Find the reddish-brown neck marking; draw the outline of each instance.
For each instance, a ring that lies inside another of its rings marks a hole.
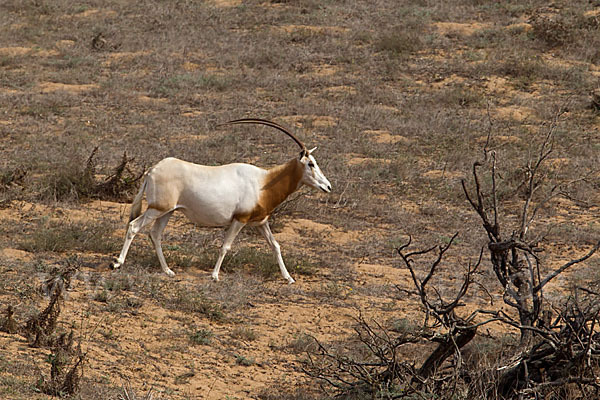
[[[268,170],[262,186],[257,204],[249,213],[238,214],[233,217],[242,223],[257,222],[262,221],[270,215],[275,208],[280,204],[292,193],[298,189],[303,175],[303,165],[295,158],[288,162]]]

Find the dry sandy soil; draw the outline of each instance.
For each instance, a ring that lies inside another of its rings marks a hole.
[[[59,267],[76,266],[60,312],[59,329],[73,332],[85,355],[83,389],[75,398],[118,398],[127,384],[140,396],[152,389],[158,399],[195,399],[302,398],[318,388],[302,371],[302,361],[315,336],[321,343],[351,342],[358,314],[389,328],[402,319],[419,325],[424,318],[417,299],[396,288],[412,290],[409,272],[400,266],[393,249],[411,235],[418,249],[445,243],[457,230],[461,236],[436,279],[442,295],[451,295],[460,285],[465,265],[476,258],[486,238],[460,187],[461,179],[469,179],[472,163],[479,159],[489,131],[503,171],[506,220],[512,222],[519,209],[519,170],[532,155],[559,106],[568,106],[558,125],[555,148],[546,176],[567,181],[584,174],[589,178],[571,194],[543,210],[537,230],[553,229],[542,244],[547,269],[585,252],[598,236],[598,158],[600,122],[598,111],[590,107],[589,93],[600,85],[599,9],[590,2],[560,2],[549,8],[540,2],[452,2],[437,6],[430,2],[239,1],[231,0],[157,2],[153,1],[25,2],[9,0],[0,5],[0,206],[0,306],[12,305],[19,324],[45,307],[49,298],[40,287]],[[83,196],[69,174],[77,175],[96,146],[96,179],[110,175],[126,150],[132,177],[167,155],[211,165],[243,160],[266,167],[285,162],[297,152],[290,140],[265,128],[215,129],[215,123],[244,116],[271,118],[291,128],[311,147],[335,190],[330,196],[303,188],[275,217],[273,229],[296,284],[286,286],[258,232],[248,229],[240,235],[217,283],[209,279],[222,237],[222,231],[195,227],[178,215],[171,220],[162,246],[176,277],[163,276],[145,234],[138,237],[122,270],[110,271],[109,264],[121,247],[134,183],[116,198]],[[48,379],[51,349],[30,347],[22,335],[0,333],[0,397],[10,399],[50,399],[35,387],[41,376]],[[546,297],[558,303],[571,286],[597,282],[597,261],[593,260],[557,280]],[[487,263],[478,279],[490,293],[473,291],[463,312],[502,303],[501,292]],[[406,350],[417,365],[422,361],[424,344]],[[515,337],[518,333],[490,325],[487,333]],[[557,22],[550,34],[539,27],[542,16]],[[28,172],[21,180],[9,178],[22,169]]]

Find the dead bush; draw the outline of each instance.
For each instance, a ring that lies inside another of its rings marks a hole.
[[[28,340],[31,347],[43,347],[50,346],[55,342],[56,338],[55,332],[59,315],[61,310],[62,294],[62,286],[56,286],[52,295],[49,303],[43,311],[37,315],[33,316],[27,321],[24,329],[24,333]]]
[[[18,325],[13,316],[14,312],[13,306],[9,305],[6,310],[4,319],[0,325],[0,331],[5,332],[10,334],[14,334],[18,332]]]
[[[446,245],[408,252],[410,242],[397,248],[403,267],[409,270],[415,290],[400,290],[418,298],[423,307],[424,321],[420,329],[401,329],[394,334],[377,323],[358,318],[355,338],[339,346],[326,346],[317,341],[318,349],[308,352],[303,372],[319,381],[324,391],[340,397],[358,399],[371,398],[388,399],[411,398],[562,399],[597,398],[600,393],[597,377],[600,372],[600,336],[597,328],[600,323],[600,294],[586,288],[576,288],[570,297],[558,303],[548,301],[543,294],[546,285],[569,269],[584,262],[594,255],[600,246],[600,241],[585,254],[551,269],[545,268],[540,246],[546,236],[534,231],[533,224],[556,197],[566,194],[574,181],[554,181],[555,176],[543,173],[545,164],[554,150],[555,132],[562,109],[556,115],[531,158],[524,167],[509,165],[509,168],[523,168],[521,204],[517,217],[509,215],[516,207],[508,207],[498,193],[503,173],[498,171],[497,152],[491,150],[491,125],[484,151],[484,159],[474,163],[472,170],[473,188],[468,190],[466,182],[462,183],[466,198],[481,220],[488,242],[491,269],[501,287],[502,298],[508,310],[494,304],[489,290],[476,280],[485,248],[480,251],[478,261],[464,268],[464,279],[452,298],[443,297],[444,291],[434,285],[434,277],[457,235],[453,236]],[[507,331],[516,330],[520,333],[519,345],[500,346],[487,355],[487,362],[472,352],[468,362],[464,361],[464,349],[478,333],[479,328],[490,323],[499,323]],[[490,297],[490,306],[472,311],[468,316],[461,316],[456,312],[475,283]],[[402,357],[401,349],[423,342],[435,345],[420,366]],[[430,254],[427,268],[417,268],[417,260]],[[480,169],[486,169],[485,179],[481,177]]]
[[[532,32],[535,37],[550,46],[559,46],[564,44],[572,38],[572,25],[564,17],[557,13],[538,11],[528,20],[532,27]]]
[[[23,331],[25,336],[28,340],[31,347],[53,347],[63,342],[64,334],[58,334],[56,331],[58,320],[61,310],[61,306],[64,299],[63,295],[65,290],[69,287],[72,275],[77,271],[79,265],[71,260],[67,260],[65,265],[54,268],[51,273],[49,278],[43,284],[41,290],[50,296],[50,301],[44,310],[38,314],[30,317],[26,323]]]
[[[41,199],[56,201],[98,199],[116,201],[122,201],[129,200],[133,192],[137,189],[136,184],[143,176],[143,172],[135,174],[129,166],[133,162],[133,158],[128,158],[126,152],[124,152],[120,163],[114,168],[112,173],[101,181],[97,179],[97,166],[95,158],[99,147],[95,147],[84,164],[78,160],[74,160],[57,168],[56,172],[48,176],[42,184],[40,195]]]
[[[46,378],[42,376],[39,380],[37,386],[40,391],[46,394],[54,396],[70,396],[79,392],[83,375],[83,363],[85,359],[85,355],[82,351],[80,346],[74,348],[73,343],[73,333],[71,330],[70,334],[63,333],[54,344],[52,351],[47,360],[50,365],[50,377]]]
[[[29,171],[24,167],[17,167],[12,169],[0,170],[0,208],[8,207],[12,201],[20,198],[24,187],[24,181]]]

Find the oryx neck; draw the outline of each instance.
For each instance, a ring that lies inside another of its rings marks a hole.
[[[269,199],[269,203],[273,203],[273,209],[282,202],[292,193],[298,189],[301,183],[303,174],[303,165],[295,158],[286,163],[272,168],[267,171],[261,190],[261,198]]]

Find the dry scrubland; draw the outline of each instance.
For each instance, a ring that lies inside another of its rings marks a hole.
[[[476,259],[487,238],[476,215],[466,202],[459,180],[469,179],[473,161],[480,158],[491,125],[490,148],[497,151],[503,213],[516,217],[523,189],[520,185],[527,160],[533,156],[559,107],[567,107],[556,126],[554,148],[544,175],[552,182],[588,178],[540,211],[538,229],[553,228],[540,244],[547,268],[586,252],[600,235],[598,218],[600,118],[589,93],[600,87],[600,4],[596,1],[557,1],[550,8],[543,1],[341,1],[285,0],[137,1],[113,0],[71,1],[3,0],[0,4],[0,300],[2,312],[11,304],[18,325],[40,312],[49,303],[46,281],[70,269],[56,331],[71,332],[84,353],[82,388],[75,399],[125,398],[144,395],[153,387],[154,399],[324,398],[315,381],[301,371],[306,352],[315,350],[312,335],[325,345],[352,348],[358,313],[393,333],[408,323],[419,325],[424,320],[419,299],[398,290],[413,287],[393,248],[411,236],[417,248],[447,243],[455,232],[460,233],[435,279],[442,296],[454,292],[461,283],[463,266]],[[296,146],[285,136],[264,127],[215,129],[217,123],[244,116],[269,118],[291,128],[310,147],[317,145],[316,157],[335,189],[331,196],[304,189],[274,215],[273,228],[296,284],[285,285],[263,239],[250,228],[241,233],[224,265],[221,283],[209,281],[222,236],[221,231],[195,228],[182,217],[172,218],[162,245],[176,278],[163,275],[147,238],[138,235],[123,270],[112,272],[107,265],[120,249],[131,198],[140,172],[167,155],[209,165],[241,161],[269,167],[295,156]],[[38,381],[50,379],[52,348],[31,346],[21,334],[0,333],[0,398],[47,399]],[[558,304],[573,286],[595,287],[600,278],[597,259],[592,258],[556,279],[545,298]],[[461,310],[502,304],[502,294],[484,253],[483,267]],[[472,346],[491,350],[491,343],[515,343],[519,331],[492,324],[483,328]],[[422,342],[404,349],[403,360],[419,365],[430,346]],[[125,168],[114,177],[126,151]]]

